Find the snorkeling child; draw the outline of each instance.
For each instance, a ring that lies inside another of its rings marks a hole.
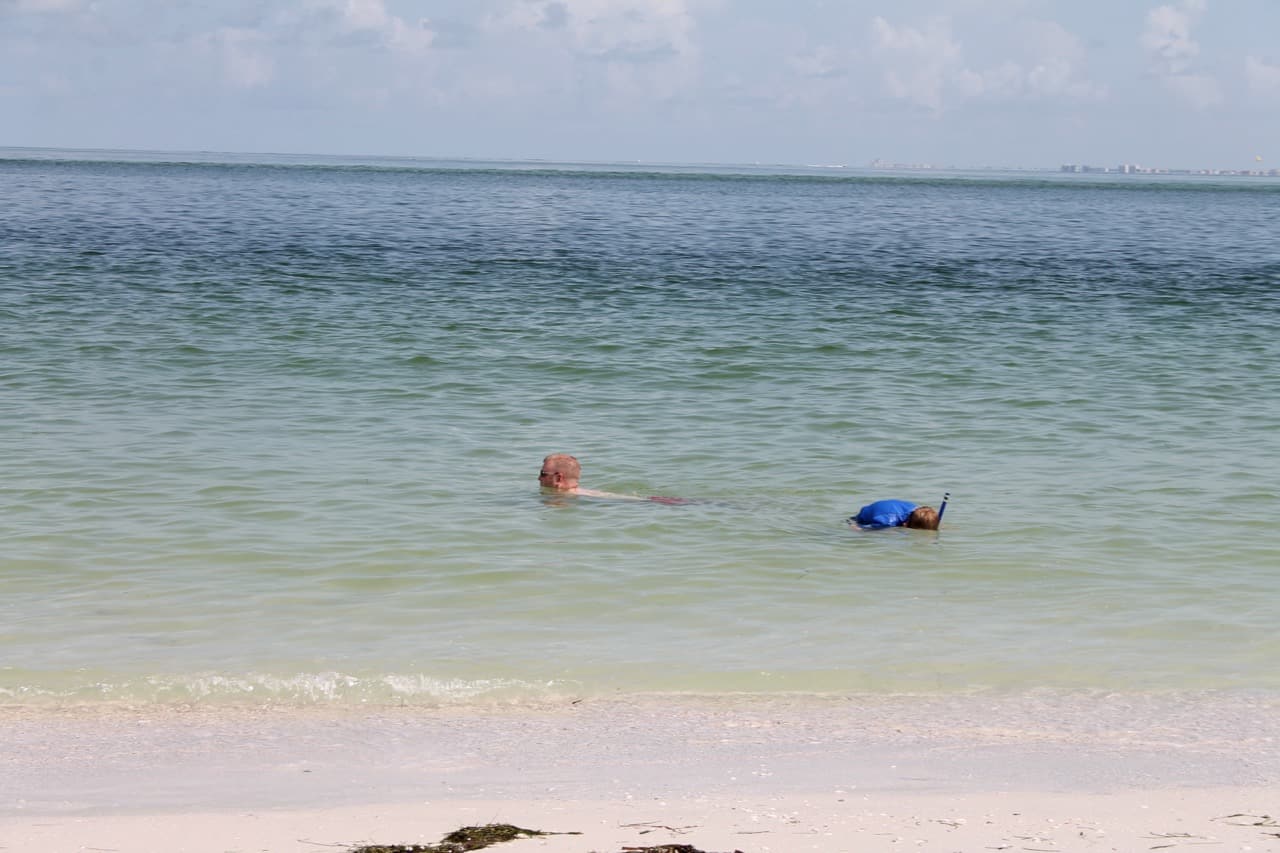
[[[928,506],[920,506],[908,501],[894,499],[877,501],[861,508],[857,514],[847,519],[848,523],[855,525],[861,529],[881,529],[900,526],[914,529],[937,530],[946,504],[945,496],[941,511]]]

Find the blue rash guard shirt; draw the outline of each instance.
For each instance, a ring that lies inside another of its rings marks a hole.
[[[857,515],[850,519],[860,528],[871,529],[879,529],[904,525],[911,513],[917,505],[908,501],[891,499],[877,501],[861,508]]]

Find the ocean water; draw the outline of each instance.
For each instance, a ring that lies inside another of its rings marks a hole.
[[[2,149],[0,169],[0,703],[426,703],[649,692],[1280,691],[1280,495],[1280,181],[1006,174],[907,175],[795,168],[524,163]],[[942,531],[856,532],[843,522],[865,502],[895,496],[933,505],[951,491]],[[535,479],[543,454],[576,453],[588,488],[692,499],[681,505],[540,495]]]

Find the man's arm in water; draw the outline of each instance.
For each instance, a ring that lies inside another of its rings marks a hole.
[[[576,495],[599,498],[630,500],[646,500],[646,498],[640,496],[620,494],[578,487],[572,491]]]
[[[573,492],[578,495],[599,498],[654,502],[669,505],[674,505],[688,503],[690,499],[668,496],[648,496],[626,495],[583,488],[579,487]]]

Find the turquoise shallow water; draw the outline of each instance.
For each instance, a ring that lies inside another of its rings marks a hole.
[[[0,502],[0,701],[381,702],[650,691],[851,691],[1276,689],[1280,453],[1280,249],[1274,239],[1280,183],[986,174],[927,177],[792,170],[10,151],[0,159]],[[542,455],[555,450],[580,456],[587,487],[699,499],[681,506],[540,496],[534,481]],[[952,491],[943,531],[855,533],[841,522],[862,504],[886,496],[932,503]]]

